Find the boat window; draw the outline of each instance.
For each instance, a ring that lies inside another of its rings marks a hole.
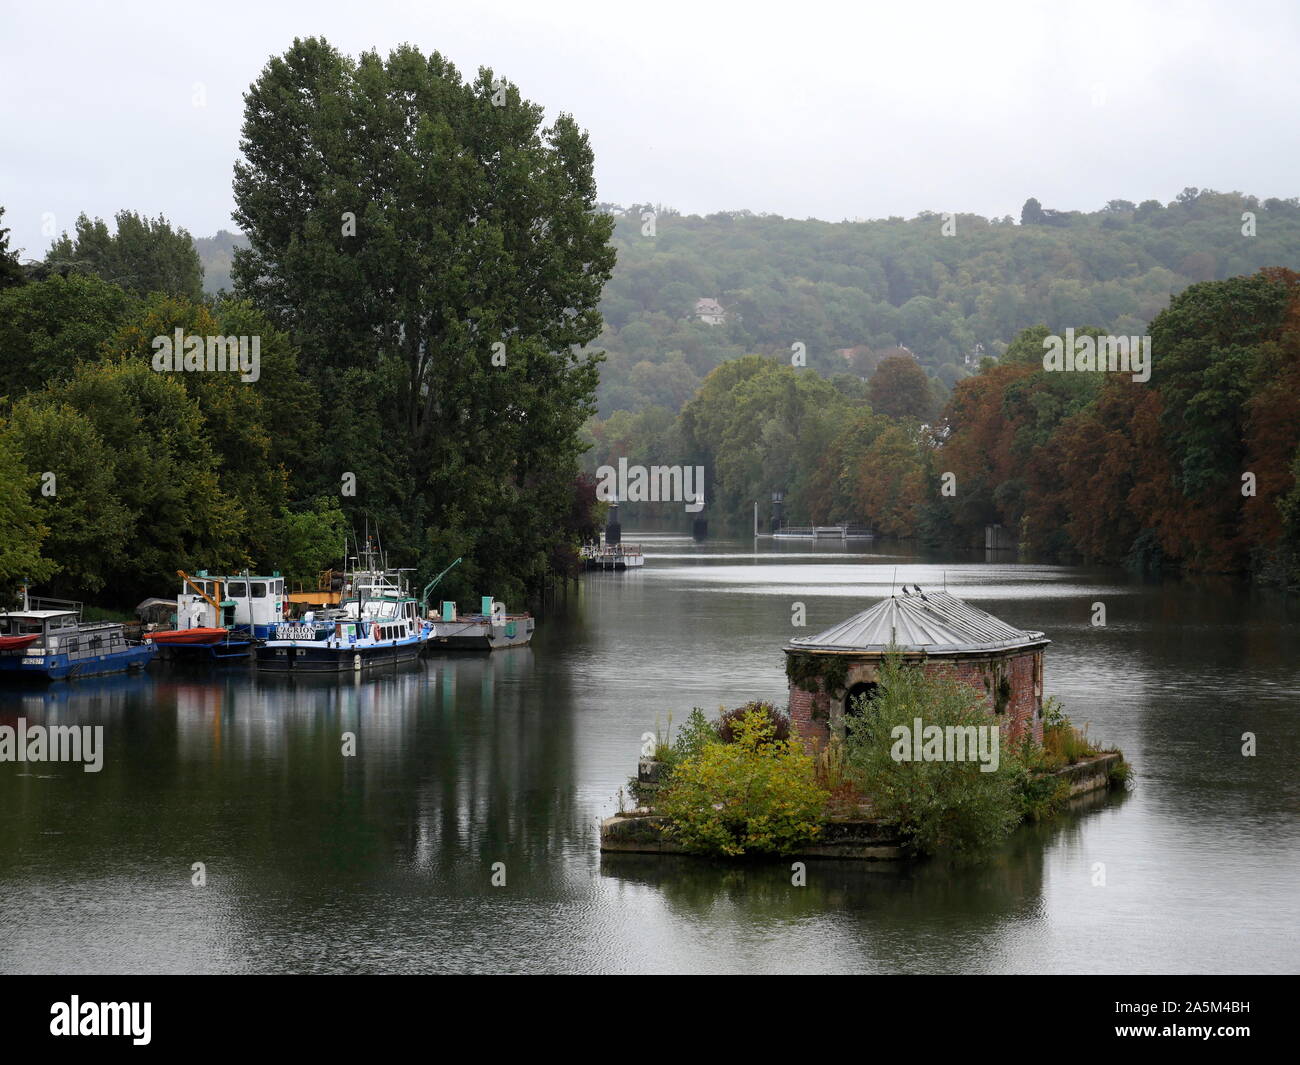
[[[246,583],[242,582],[231,582],[229,585],[229,591],[228,593],[231,598],[243,598],[247,596]]]
[[[42,624],[39,620],[25,619],[14,619],[15,634],[22,635],[39,634],[43,632]]]
[[[267,584],[264,582],[255,582],[251,584],[251,598],[265,598],[267,594]]]
[[[278,579],[273,582],[274,586],[274,595],[279,596],[283,595],[284,589],[284,583],[283,579]]]

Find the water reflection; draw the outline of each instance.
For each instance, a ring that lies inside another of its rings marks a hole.
[[[88,775],[78,766],[0,764],[0,969],[7,971],[1235,971],[1295,971],[1300,837],[1297,778],[1300,609],[1292,602],[1227,582],[1146,582],[1112,570],[924,556],[897,546],[719,541],[624,534],[648,552],[644,571],[590,574],[547,608],[531,648],[478,656],[437,655],[373,677],[268,677],[239,666],[209,672],[152,667],[148,673],[29,689],[0,688],[0,721],[104,725],[105,769]],[[740,865],[598,853],[596,827],[633,770],[641,735],[689,712],[755,697],[785,701],[782,643],[838,621],[902,583],[946,588],[1017,625],[1048,633],[1047,686],[1095,736],[1120,744],[1138,768],[1137,791],[1016,836],[986,865],[810,863],[807,887],[792,887],[788,864]],[[792,602],[806,603],[808,628],[791,630]],[[207,888],[190,886],[193,862],[207,863]],[[1241,734],[1259,736],[1257,756],[1241,758]],[[1091,624],[1097,601],[1107,604],[1106,627]],[[492,886],[493,863],[504,863],[505,885]],[[61,921],[40,918],[56,904]]]

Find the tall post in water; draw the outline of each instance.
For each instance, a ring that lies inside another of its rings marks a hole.
[[[702,510],[699,515],[694,518],[693,523],[693,537],[695,541],[702,542],[707,539],[708,529],[708,520]]]
[[[780,531],[783,526],[783,505],[784,493],[780,490],[772,492],[771,530],[774,534]]]
[[[618,517],[618,501],[611,501],[605,532],[606,546],[618,546],[621,541],[621,527]]]

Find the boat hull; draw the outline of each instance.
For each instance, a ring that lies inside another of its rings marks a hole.
[[[477,619],[434,623],[429,643],[430,649],[453,651],[489,651],[529,645],[535,626],[534,618],[528,617],[507,618],[504,624],[493,626],[485,619]]]
[[[194,644],[164,644],[159,646],[159,656],[161,660],[177,663],[196,664],[204,664],[223,661],[246,661],[252,653],[254,645],[250,639],[237,638],[216,643]]]
[[[98,655],[82,655],[75,658],[65,654],[43,654],[29,656],[16,652],[0,655],[0,677],[57,680],[112,674],[142,668],[156,656],[157,648],[142,644]]]
[[[336,647],[304,644],[288,645],[274,642],[256,647],[256,665],[259,670],[271,672],[298,673],[323,673],[360,672],[411,661],[418,658],[425,644],[424,639],[413,639],[375,646]]]

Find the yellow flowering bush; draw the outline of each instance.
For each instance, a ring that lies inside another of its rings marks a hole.
[[[766,709],[758,706],[733,722],[734,742],[728,743],[718,740],[706,741],[695,753],[678,764],[656,802],[656,810],[667,817],[666,835],[692,852],[735,856],[748,853],[787,854],[820,835],[829,794],[816,783],[814,761],[795,739],[776,740],[776,724]]]

